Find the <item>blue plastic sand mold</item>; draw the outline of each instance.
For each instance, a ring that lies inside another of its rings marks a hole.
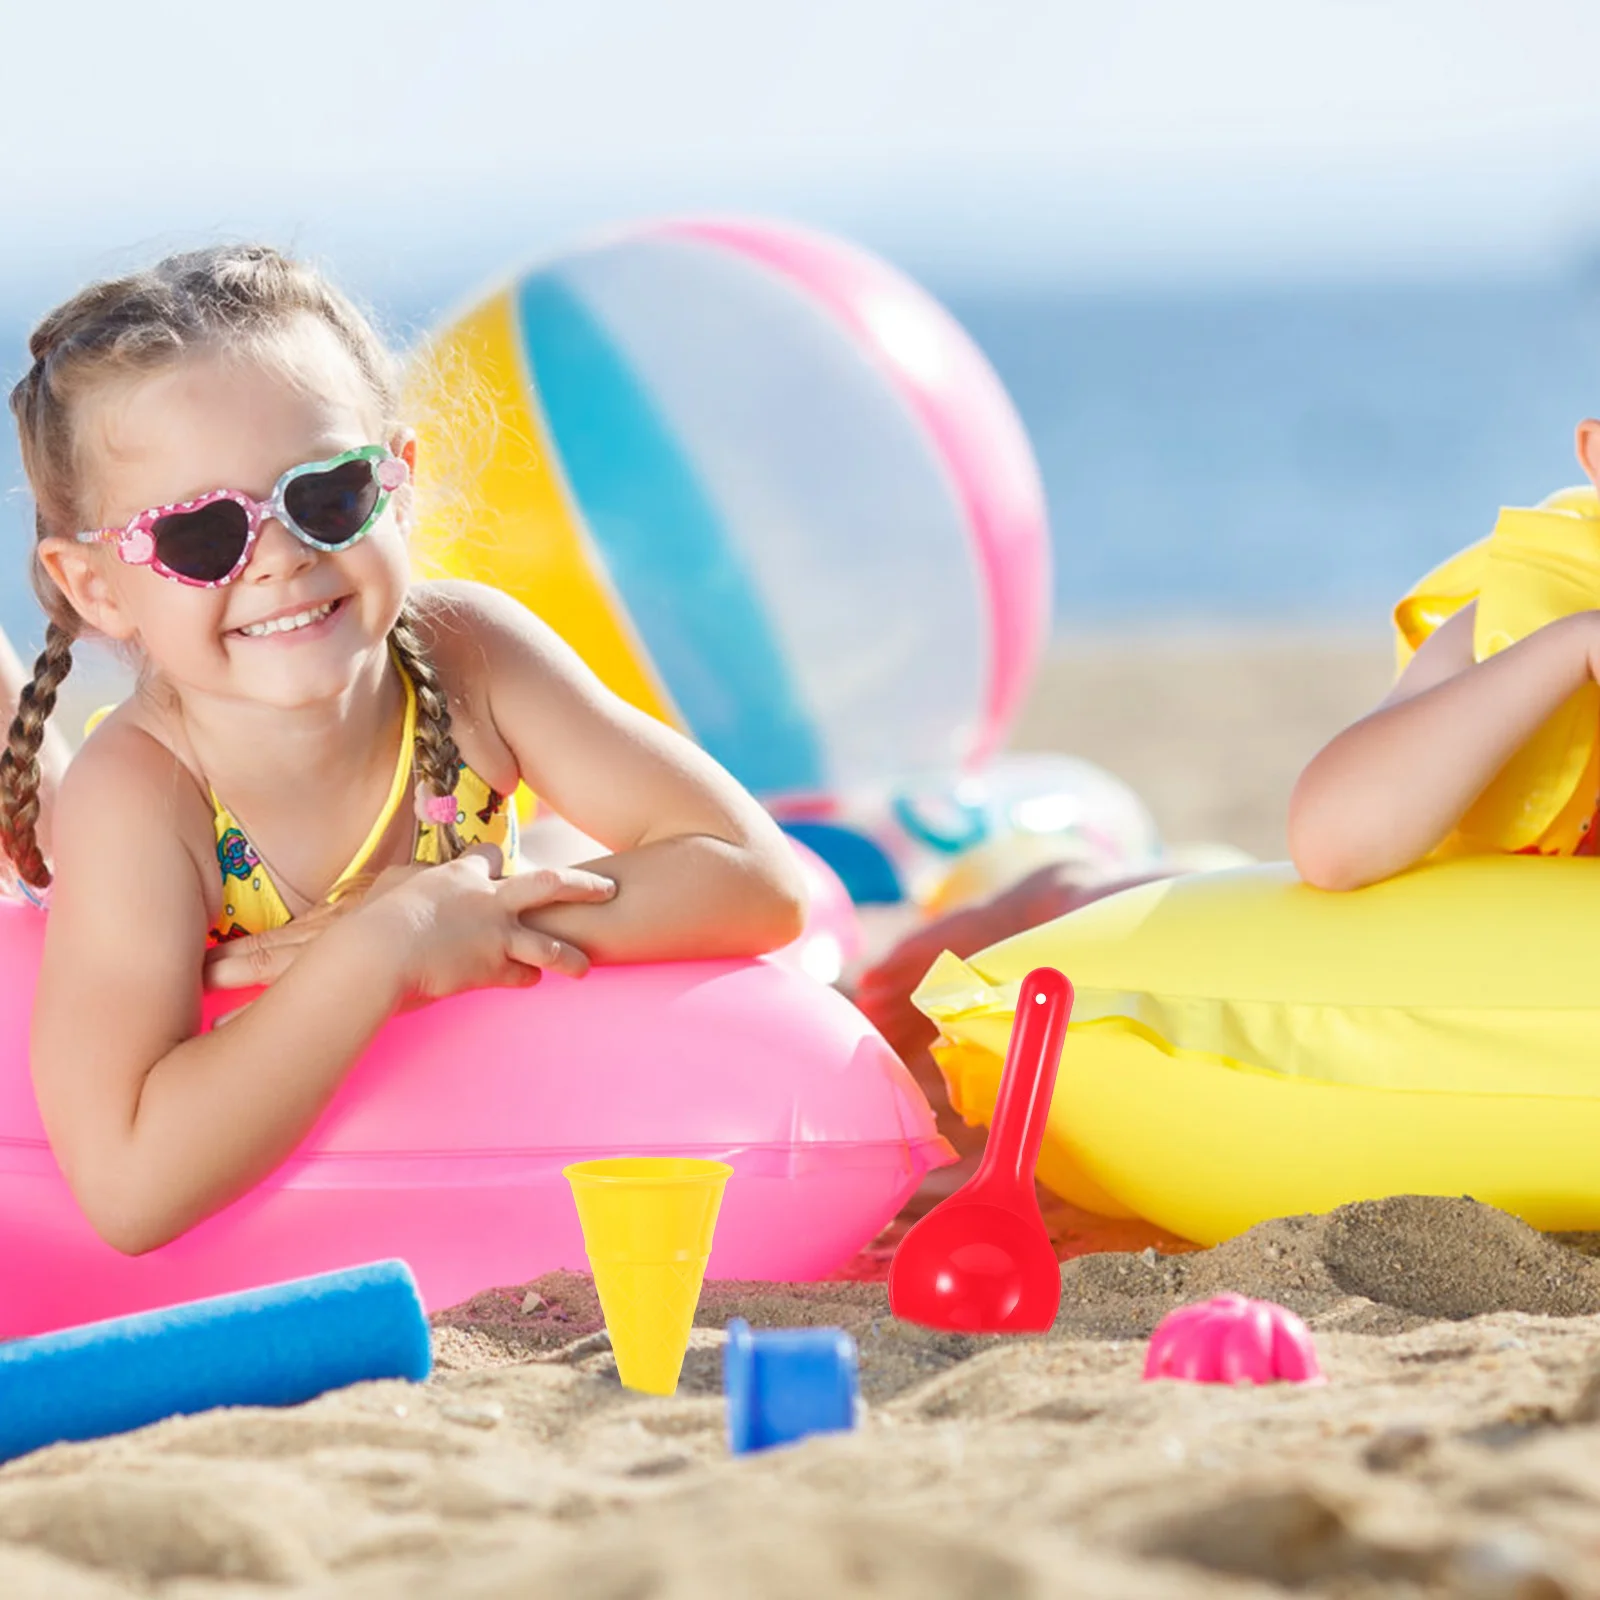
[[[404,1261],[386,1261],[0,1344],[0,1460],[7,1460],[52,1443],[97,1438],[137,1428],[165,1418],[224,1406],[297,1404],[358,1381],[381,1378],[424,1379],[432,1368],[429,1332],[415,1281]]]
[[[755,1333],[742,1318],[728,1323],[724,1370],[730,1450],[740,1454],[789,1443],[815,1433],[847,1431],[855,1427],[859,1404],[857,1345],[848,1333],[836,1328],[787,1329]]]

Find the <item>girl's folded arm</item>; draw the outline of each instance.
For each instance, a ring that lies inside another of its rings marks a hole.
[[[42,1116],[64,1173],[92,1225],[113,1246],[134,1254],[163,1244],[234,1198],[280,1163],[308,1131],[363,1048],[403,998],[402,965],[394,949],[354,916],[332,927],[280,981],[219,1030],[200,1034],[201,960],[208,918],[204,871],[210,820],[193,784],[155,743],[132,731],[86,746],[62,787],[56,841],[56,875],[33,1025],[33,1073]]]
[[[597,962],[745,956],[773,949],[796,938],[804,918],[804,891],[793,851],[767,813],[729,774],[696,745],[611,693],[553,631],[514,600],[480,585],[454,583],[439,586],[434,626],[443,677],[459,678],[484,699],[495,729],[511,750],[522,778],[555,812],[615,853],[591,865],[618,884],[610,903],[560,905],[535,915],[539,930],[577,945]]]
[[[1426,639],[1384,703],[1326,744],[1302,772],[1291,799],[1288,830],[1291,855],[1302,878],[1319,888],[1349,889],[1379,880],[1414,864],[1441,843],[1509,759],[1574,692],[1595,678],[1600,656],[1600,612],[1583,612],[1550,623],[1481,663],[1473,655],[1474,606],[1467,606]]]

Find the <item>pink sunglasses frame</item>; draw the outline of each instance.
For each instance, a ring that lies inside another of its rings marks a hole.
[[[209,589],[221,588],[235,580],[248,564],[262,525],[270,517],[279,521],[302,543],[321,554],[339,553],[363,539],[384,513],[394,492],[410,480],[410,470],[405,460],[383,445],[367,445],[327,459],[292,466],[280,478],[266,501],[258,501],[240,490],[218,489],[189,500],[146,509],[122,526],[79,532],[75,539],[81,543],[116,543],[118,556],[126,565],[150,565],[160,576],[187,586]],[[224,576],[214,580],[197,579],[172,570],[156,556],[155,523],[166,516],[200,510],[221,500],[230,500],[242,507],[247,517],[247,534],[237,562]],[[295,480],[308,474],[329,471],[358,459],[371,462],[380,493],[369,516],[354,536],[338,543],[327,543],[300,526],[286,508],[284,495]]]

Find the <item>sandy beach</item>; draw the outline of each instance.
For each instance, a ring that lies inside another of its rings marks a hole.
[[[1105,1225],[1055,1206],[1050,1219],[1064,1256],[1062,1312],[1049,1336],[1008,1340],[934,1334],[890,1318],[880,1275],[887,1244],[827,1285],[707,1285],[678,1396],[662,1401],[621,1390],[589,1280],[567,1273],[485,1292],[433,1318],[437,1373],[427,1385],[365,1384],[293,1410],[213,1412],[98,1443],[54,1447],[0,1470],[0,1596],[60,1600],[281,1596],[288,1600],[495,1600],[544,1592],[585,1600],[688,1600],[689,1596],[1122,1597],[1321,1596],[1554,1600],[1600,1593],[1600,1237],[1547,1238],[1472,1200],[1400,1198],[1265,1224],[1213,1251],[1192,1251],[1137,1224]],[[1296,769],[1317,743],[1381,694],[1389,670],[1382,637],[1078,640],[1053,661],[1017,736],[1018,747],[1067,749],[1105,764],[1145,793],[1170,840],[1222,840],[1264,856],[1282,853],[1283,804]],[[720,1389],[722,1327],[736,1314],[759,1326],[842,1325],[859,1341],[865,1410],[858,1430],[754,1457],[729,1457]],[[1229,1289],[1279,1301],[1308,1319],[1327,1384],[1240,1389],[1139,1381],[1144,1339],[1167,1310]]]
[[[1063,750],[1098,763],[1131,785],[1147,802],[1168,842],[1214,841],[1231,844],[1265,860],[1284,856],[1286,802],[1298,771],[1323,742],[1382,698],[1393,679],[1392,643],[1387,632],[1254,630],[1199,632],[1180,629],[1065,637],[1042,672],[1010,742],[1018,750]]]
[[[55,1600],[273,1595],[305,1600],[506,1600],[538,1591],[590,1600],[732,1596],[1044,1597],[1250,1597],[1301,1591],[1340,1596],[1551,1600],[1600,1592],[1595,1464],[1600,1458],[1600,1264],[1468,1200],[1397,1200],[1271,1224],[1202,1255],[1100,1254],[1065,1263],[1063,1311],[1051,1336],[1014,1341],[935,1334],[893,1321],[880,1285],[708,1286],[678,1396],[661,1401],[619,1388],[589,1282],[570,1274],[483,1296],[435,1319],[439,1372],[426,1386],[366,1384],[291,1411],[213,1412],[96,1444],[54,1447],[0,1473],[0,1594]],[[841,1324],[860,1341],[865,1411],[859,1430],[748,1458],[727,1455],[719,1384],[720,1326],[735,1313],[761,1325]],[[1139,1382],[1142,1340],[1165,1309],[1229,1288],[1277,1299],[1309,1318],[1329,1381],[1319,1387],[1227,1388]]]

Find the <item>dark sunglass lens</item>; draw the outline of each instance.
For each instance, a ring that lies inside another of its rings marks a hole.
[[[304,534],[322,544],[334,547],[356,538],[371,517],[380,493],[371,461],[357,460],[320,472],[302,474],[291,481],[284,494],[284,507]]]
[[[196,510],[173,513],[160,518],[152,526],[156,558],[172,572],[200,582],[216,582],[226,577],[237,565],[249,536],[249,519],[243,507],[233,500],[219,500]]]

